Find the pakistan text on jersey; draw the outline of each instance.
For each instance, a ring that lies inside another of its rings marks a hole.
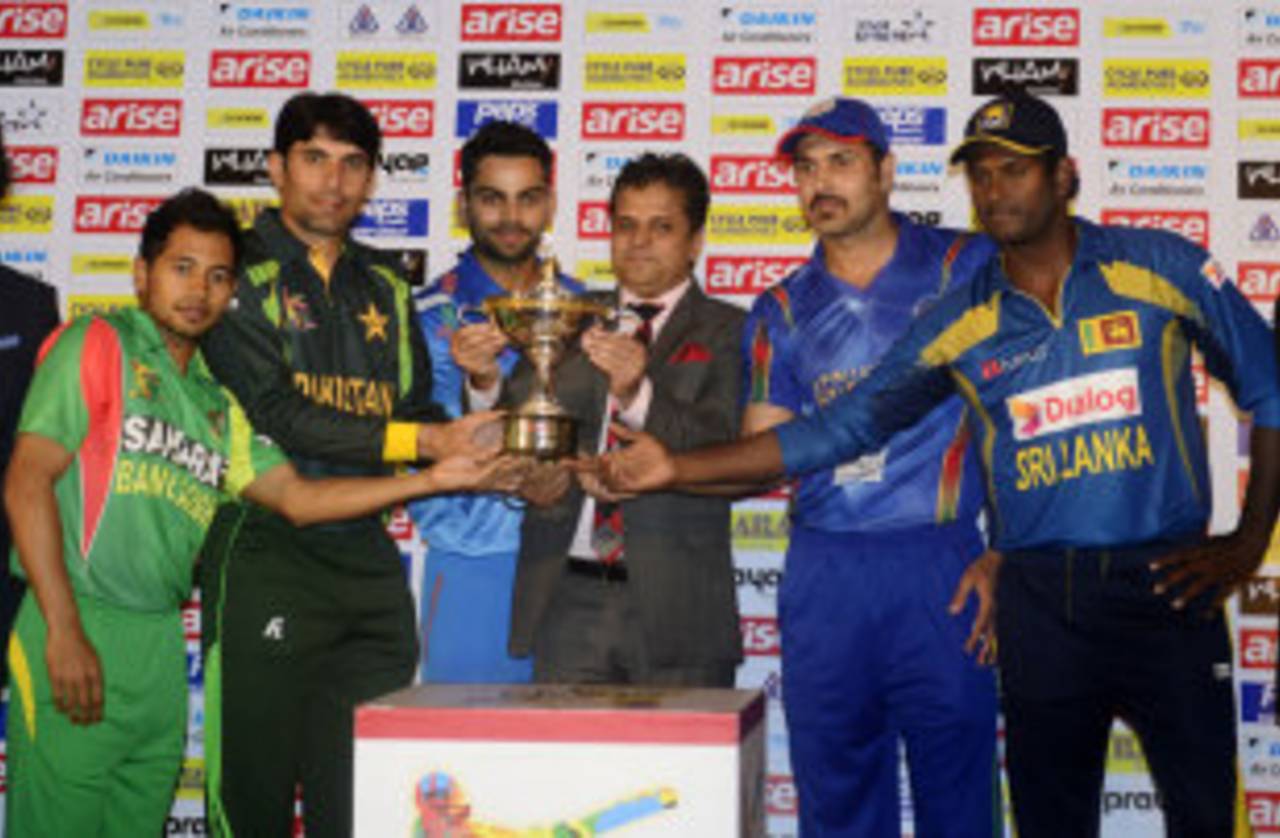
[[[372,415],[387,419],[391,416],[395,395],[395,384],[347,376],[318,374],[299,371],[294,372],[294,385],[304,395],[316,404],[333,407],[341,411],[361,416]]]

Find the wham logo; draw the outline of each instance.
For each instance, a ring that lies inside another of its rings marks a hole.
[[[1139,416],[1142,412],[1137,372],[1135,368],[1124,368],[1075,377],[1009,397],[1006,401],[1016,440],[1024,441],[1083,426]]]

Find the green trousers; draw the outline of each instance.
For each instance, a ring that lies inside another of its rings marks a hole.
[[[15,838],[55,836],[130,836],[162,835],[181,767],[188,701],[184,641],[180,612],[136,612],[77,597],[82,625],[101,663],[104,691],[103,720],[91,725],[76,725],[54,707],[45,657],[46,624],[33,594],[28,593],[21,604],[10,641],[11,694],[7,730],[6,834]]]
[[[201,576],[205,662],[205,740],[208,822],[213,835],[272,836],[291,834],[297,789],[301,789],[307,838],[350,835],[352,820],[353,706],[411,683],[418,657],[413,606],[399,552],[377,520],[363,526],[295,528],[277,516],[252,505],[227,504],[218,511],[202,553]]]

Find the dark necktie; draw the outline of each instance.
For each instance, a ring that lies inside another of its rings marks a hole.
[[[621,560],[623,556],[624,528],[621,504],[596,501],[591,541],[593,549],[598,559],[605,564],[612,564]],[[646,347],[650,344],[653,334],[653,321],[663,309],[662,305],[654,303],[631,303],[626,306],[642,320],[632,335]],[[607,436],[605,450],[615,450],[620,442],[612,431],[612,422],[617,420],[616,405],[609,417],[611,423]]]

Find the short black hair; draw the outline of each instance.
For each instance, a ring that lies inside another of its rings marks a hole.
[[[1039,156],[1045,168],[1045,172],[1051,179],[1055,177],[1058,166],[1063,159],[1071,160],[1064,155],[1051,150]],[[1070,161],[1072,166],[1072,179],[1067,196],[1067,200],[1073,200],[1078,196],[1081,184],[1078,172],[1073,161]]]
[[[285,102],[275,121],[273,150],[283,156],[287,156],[289,150],[295,143],[310,141],[320,132],[335,140],[351,143],[366,153],[372,166],[376,162],[381,146],[381,133],[376,120],[365,106],[350,96],[338,93],[303,92],[295,95]]]
[[[611,218],[615,212],[618,195],[624,190],[643,188],[655,184],[663,184],[681,193],[683,197],[683,208],[692,232],[696,233],[705,227],[710,203],[710,196],[708,179],[700,166],[689,157],[681,153],[659,154],[647,152],[625,163],[613,185],[609,199],[609,210]]]
[[[542,169],[546,182],[551,185],[553,155],[546,141],[534,131],[521,124],[502,120],[492,120],[481,126],[464,144],[461,150],[459,164],[463,193],[470,189],[481,161],[487,156],[518,157],[527,157],[535,159]]]
[[[176,193],[157,206],[146,218],[139,244],[138,256],[149,265],[163,252],[174,230],[181,226],[187,226],[202,232],[222,234],[228,238],[232,246],[235,263],[239,265],[243,244],[241,230],[234,213],[211,194],[198,188],[188,187]]]

